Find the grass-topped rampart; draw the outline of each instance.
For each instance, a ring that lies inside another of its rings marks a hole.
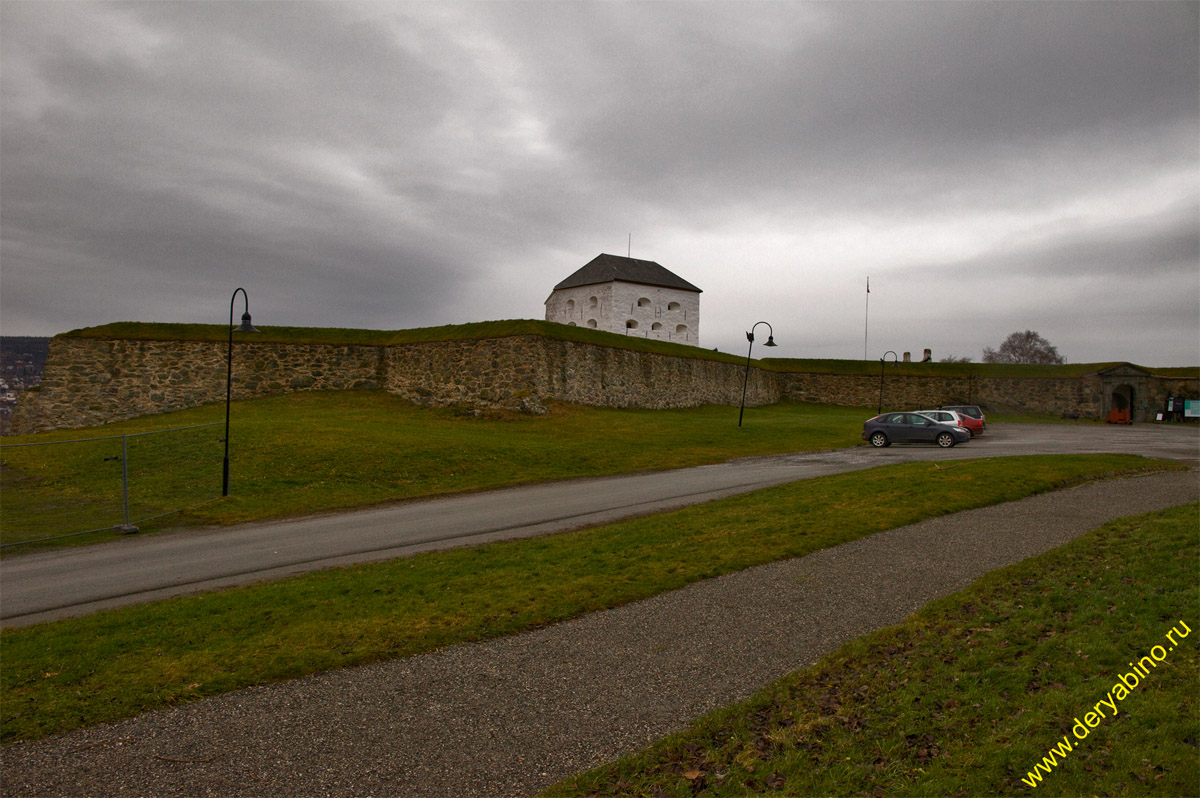
[[[340,328],[277,326],[260,326],[257,335],[238,335],[236,339],[260,343],[383,346],[500,338],[527,335],[628,350],[729,363],[744,363],[745,358],[738,354],[531,319],[513,319],[388,331]],[[1055,365],[915,362],[888,362],[884,368],[887,376],[919,376],[959,378],[1057,379],[1082,377],[1119,365],[1119,361]],[[154,341],[227,341],[228,327],[221,325],[135,322],[119,322],[65,332],[62,337]],[[880,367],[877,360],[782,358],[754,359],[755,367],[773,372],[848,375],[878,375]],[[1199,367],[1151,368],[1142,367],[1159,377],[1194,378],[1200,373]]]
[[[1147,370],[1127,364],[1022,365],[861,361],[857,360],[766,358],[754,360],[747,379],[745,355],[538,320],[516,319],[398,330],[263,326],[255,333],[233,333],[239,350],[232,362],[234,398],[261,397],[299,391],[380,390],[425,407],[519,408],[542,413],[547,400],[600,407],[661,409],[710,405],[759,406],[784,400],[857,407],[919,408],[950,404],[978,404],[991,411],[1104,419],[1117,391],[1141,413],[1151,414],[1171,397],[1200,395],[1200,369]],[[14,413],[11,429],[16,434],[86,426],[196,406],[225,399],[226,325],[121,322],[71,331],[55,338],[40,391],[29,393]]]
[[[604,331],[530,319],[515,319],[388,331],[338,328],[275,326],[259,326],[257,335],[236,335],[236,339],[263,343],[386,346],[500,338],[529,335],[606,347],[725,362],[745,362],[739,356],[676,343],[620,335]],[[65,337],[158,341],[227,341],[228,327],[221,325],[127,322],[119,322],[100,326],[80,329],[64,333]]]

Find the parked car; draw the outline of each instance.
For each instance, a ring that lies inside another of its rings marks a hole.
[[[866,421],[863,428],[862,438],[876,447],[885,447],[895,443],[933,443],[945,449],[970,440],[970,433],[960,427],[940,423],[923,415],[913,412],[892,412],[882,414]]]
[[[966,429],[973,438],[974,432],[966,422],[966,418],[955,411],[942,409],[940,410],[923,410],[913,411],[942,423]]]
[[[963,416],[967,427],[975,435],[981,435],[986,428],[986,419],[984,414],[980,407],[975,405],[955,405],[953,406],[942,406],[938,409],[954,411]]]

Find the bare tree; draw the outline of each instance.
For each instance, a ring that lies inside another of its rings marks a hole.
[[[982,362],[987,363],[1038,364],[1061,364],[1066,361],[1057,351],[1057,349],[1035,331],[1027,330],[1023,332],[1014,332],[1008,336],[998,349],[984,348]]]
[[[973,359],[971,356],[956,356],[952,355],[947,357],[942,358],[939,362],[946,363],[971,363]]]

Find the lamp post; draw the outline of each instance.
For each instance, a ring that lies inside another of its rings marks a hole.
[[[229,440],[231,389],[233,332],[233,313],[235,300],[238,292],[242,293],[245,303],[245,310],[242,316],[241,324],[235,330],[241,332],[257,332],[251,322],[251,318],[248,308],[248,296],[243,288],[239,287],[233,293],[231,300],[229,323],[229,336],[227,362],[227,387],[223,469],[222,497],[229,496]]]
[[[754,335],[754,329],[761,324],[767,324],[769,331],[769,335],[765,346],[772,347],[778,346],[773,340],[773,329],[770,324],[764,321],[761,321],[754,324],[751,329],[746,335],[749,345],[744,377],[743,391],[738,425],[741,428],[744,411],[751,357],[750,356],[755,338]]]
[[[882,404],[884,380],[884,365],[888,354],[893,355],[893,365],[898,366],[898,357],[897,353],[889,349],[880,360],[881,365],[880,386],[879,406],[876,414],[882,414]]]

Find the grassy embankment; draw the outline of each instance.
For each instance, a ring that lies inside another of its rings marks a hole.
[[[512,319],[389,331],[355,329],[276,326],[259,326],[259,333],[235,335],[235,340],[245,342],[385,346],[389,345],[532,335],[558,340],[740,364],[745,363],[745,356],[692,346],[531,319]],[[1040,378],[1067,378],[1084,376],[1119,364],[1119,362],[1085,363],[1056,365],[917,362],[889,362],[884,366],[887,375],[910,376]],[[225,342],[230,331],[223,325],[129,322],[118,322],[67,332],[64,336],[86,338],[170,341],[179,340]],[[878,376],[879,360],[764,358],[753,362],[759,368],[784,372]],[[1159,376],[1196,377],[1197,367],[1150,367],[1149,371]]]
[[[280,326],[258,326],[258,333],[235,333],[234,342],[255,343],[315,344],[381,346],[532,335],[558,340],[594,344],[607,347],[743,364],[745,357],[682,344],[623,335],[582,327],[559,324],[541,320],[515,319],[389,331],[342,328],[323,328]],[[68,337],[157,341],[199,341],[224,342],[228,340],[229,328],[223,325],[129,322],[118,322],[99,326],[73,330],[63,335]]]
[[[69,445],[7,448],[7,444],[79,439],[219,422],[219,426],[128,439],[133,520],[211,500],[209,504],[140,525],[144,532],[180,527],[282,518],[511,485],[693,466],[749,456],[857,445],[865,410],[789,403],[747,410],[743,427],[737,427],[738,408],[712,406],[677,410],[622,410],[554,405],[552,415],[536,417],[511,413],[482,417],[417,407],[383,392],[309,392],[235,403],[232,409],[231,497],[220,498],[224,405],[219,404],[91,428],[6,438],[0,479],[5,500],[0,542],[7,543],[114,525],[121,517],[121,439]],[[112,539],[112,532],[107,531],[36,546],[80,544]],[[28,544],[7,551],[25,552],[36,547]]]
[[[958,462],[949,470],[930,463],[890,466],[802,482],[672,512],[562,535],[425,554],[401,560],[323,571],[274,583],[175,599],[2,632],[3,740],[35,738],[205,696],[319,671],[426,652],[446,645],[508,634],[677,589],[689,583],[783,558],[790,558],[924,518],[1005,501],[1112,474],[1179,466],[1132,456],[1016,457]]]
[[[812,667],[789,675],[743,703],[714,712],[636,755],[560,783],[546,792],[548,796],[830,795],[1194,795],[1200,793],[1199,645],[1194,632],[1200,631],[1197,521],[1200,505],[1192,505],[1111,523],[1061,548],[985,576],[963,591],[930,604],[903,623],[848,643]],[[1117,685],[1131,685],[1123,697]]]

